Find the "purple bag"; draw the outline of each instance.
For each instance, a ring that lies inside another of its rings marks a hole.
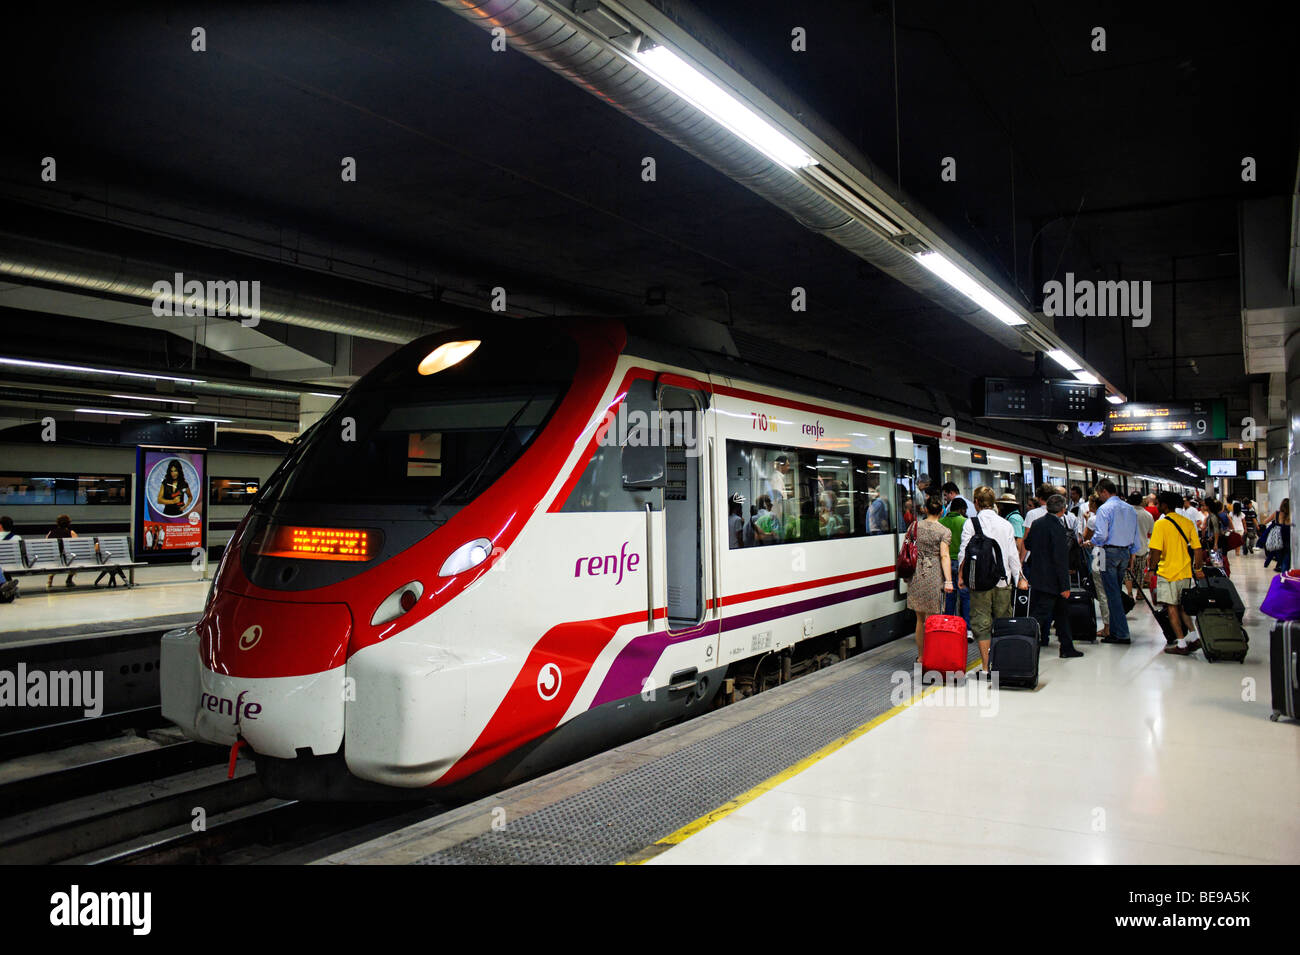
[[[1300,620],[1300,578],[1295,578],[1284,575],[1277,575],[1271,581],[1269,590],[1260,608],[1261,612],[1280,621]]]

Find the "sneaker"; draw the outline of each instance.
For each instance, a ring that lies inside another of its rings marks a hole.
[[[1075,648],[1072,647],[1068,649],[1062,648],[1059,654],[1059,658],[1069,658],[1082,657],[1084,656],[1083,652]]]
[[[1192,655],[1198,650],[1200,645],[1199,640],[1190,643],[1184,647],[1180,647],[1176,644],[1171,647],[1167,647],[1163,652],[1175,655]]]

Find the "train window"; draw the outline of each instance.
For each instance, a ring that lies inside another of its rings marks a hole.
[[[565,502],[563,512],[594,512],[643,511],[647,502],[656,510],[661,507],[658,489],[629,489],[623,485],[622,454],[622,441],[630,435],[620,433],[617,415],[605,430],[600,432],[593,455]],[[630,422],[637,411],[646,416],[658,413],[658,402],[654,395],[652,381],[639,379],[629,385],[625,401],[627,410],[618,413]]]
[[[248,505],[255,499],[260,487],[260,479],[255,477],[242,478],[236,477],[214,477],[209,480],[209,503],[213,505]]]
[[[888,533],[892,525],[887,490],[892,484],[892,470],[886,462],[851,454],[815,452],[805,449],[727,441],[728,544],[731,549],[783,543],[807,542]]]
[[[545,425],[575,374],[577,350],[575,342],[553,334],[512,329],[509,333],[485,335],[480,346],[461,361],[432,375],[420,375],[417,367],[435,342],[425,338],[401,349],[355,385],[304,438],[258,493],[258,510],[284,503],[340,501],[368,506],[462,506],[494,483],[520,456]]]
[[[56,474],[32,475],[0,474],[0,508],[31,505],[127,505],[130,499],[130,475],[94,475]]]
[[[126,505],[130,503],[130,477],[126,475],[108,475],[86,476],[77,477],[77,503],[91,505]]]

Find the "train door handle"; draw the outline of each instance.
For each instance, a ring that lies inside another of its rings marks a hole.
[[[647,590],[647,620],[648,630],[654,630],[654,605],[655,601],[654,588],[654,578],[652,512],[652,505],[648,500],[645,504],[646,522],[646,568]]]

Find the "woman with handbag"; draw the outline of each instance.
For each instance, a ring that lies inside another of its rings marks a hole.
[[[907,607],[915,612],[916,618],[915,638],[919,658],[922,652],[926,619],[931,615],[944,613],[945,598],[953,589],[950,552],[951,530],[939,521],[945,505],[940,495],[930,494],[925,501],[926,518],[915,522],[909,530],[904,546],[906,552],[909,541],[914,547],[914,571],[909,582],[907,597]]]
[[[1264,566],[1267,567],[1270,561],[1276,561],[1276,572],[1285,574],[1290,567],[1290,527],[1291,523],[1289,498],[1285,498],[1279,508],[1268,520],[1262,536],[1263,545],[1266,555]]]

